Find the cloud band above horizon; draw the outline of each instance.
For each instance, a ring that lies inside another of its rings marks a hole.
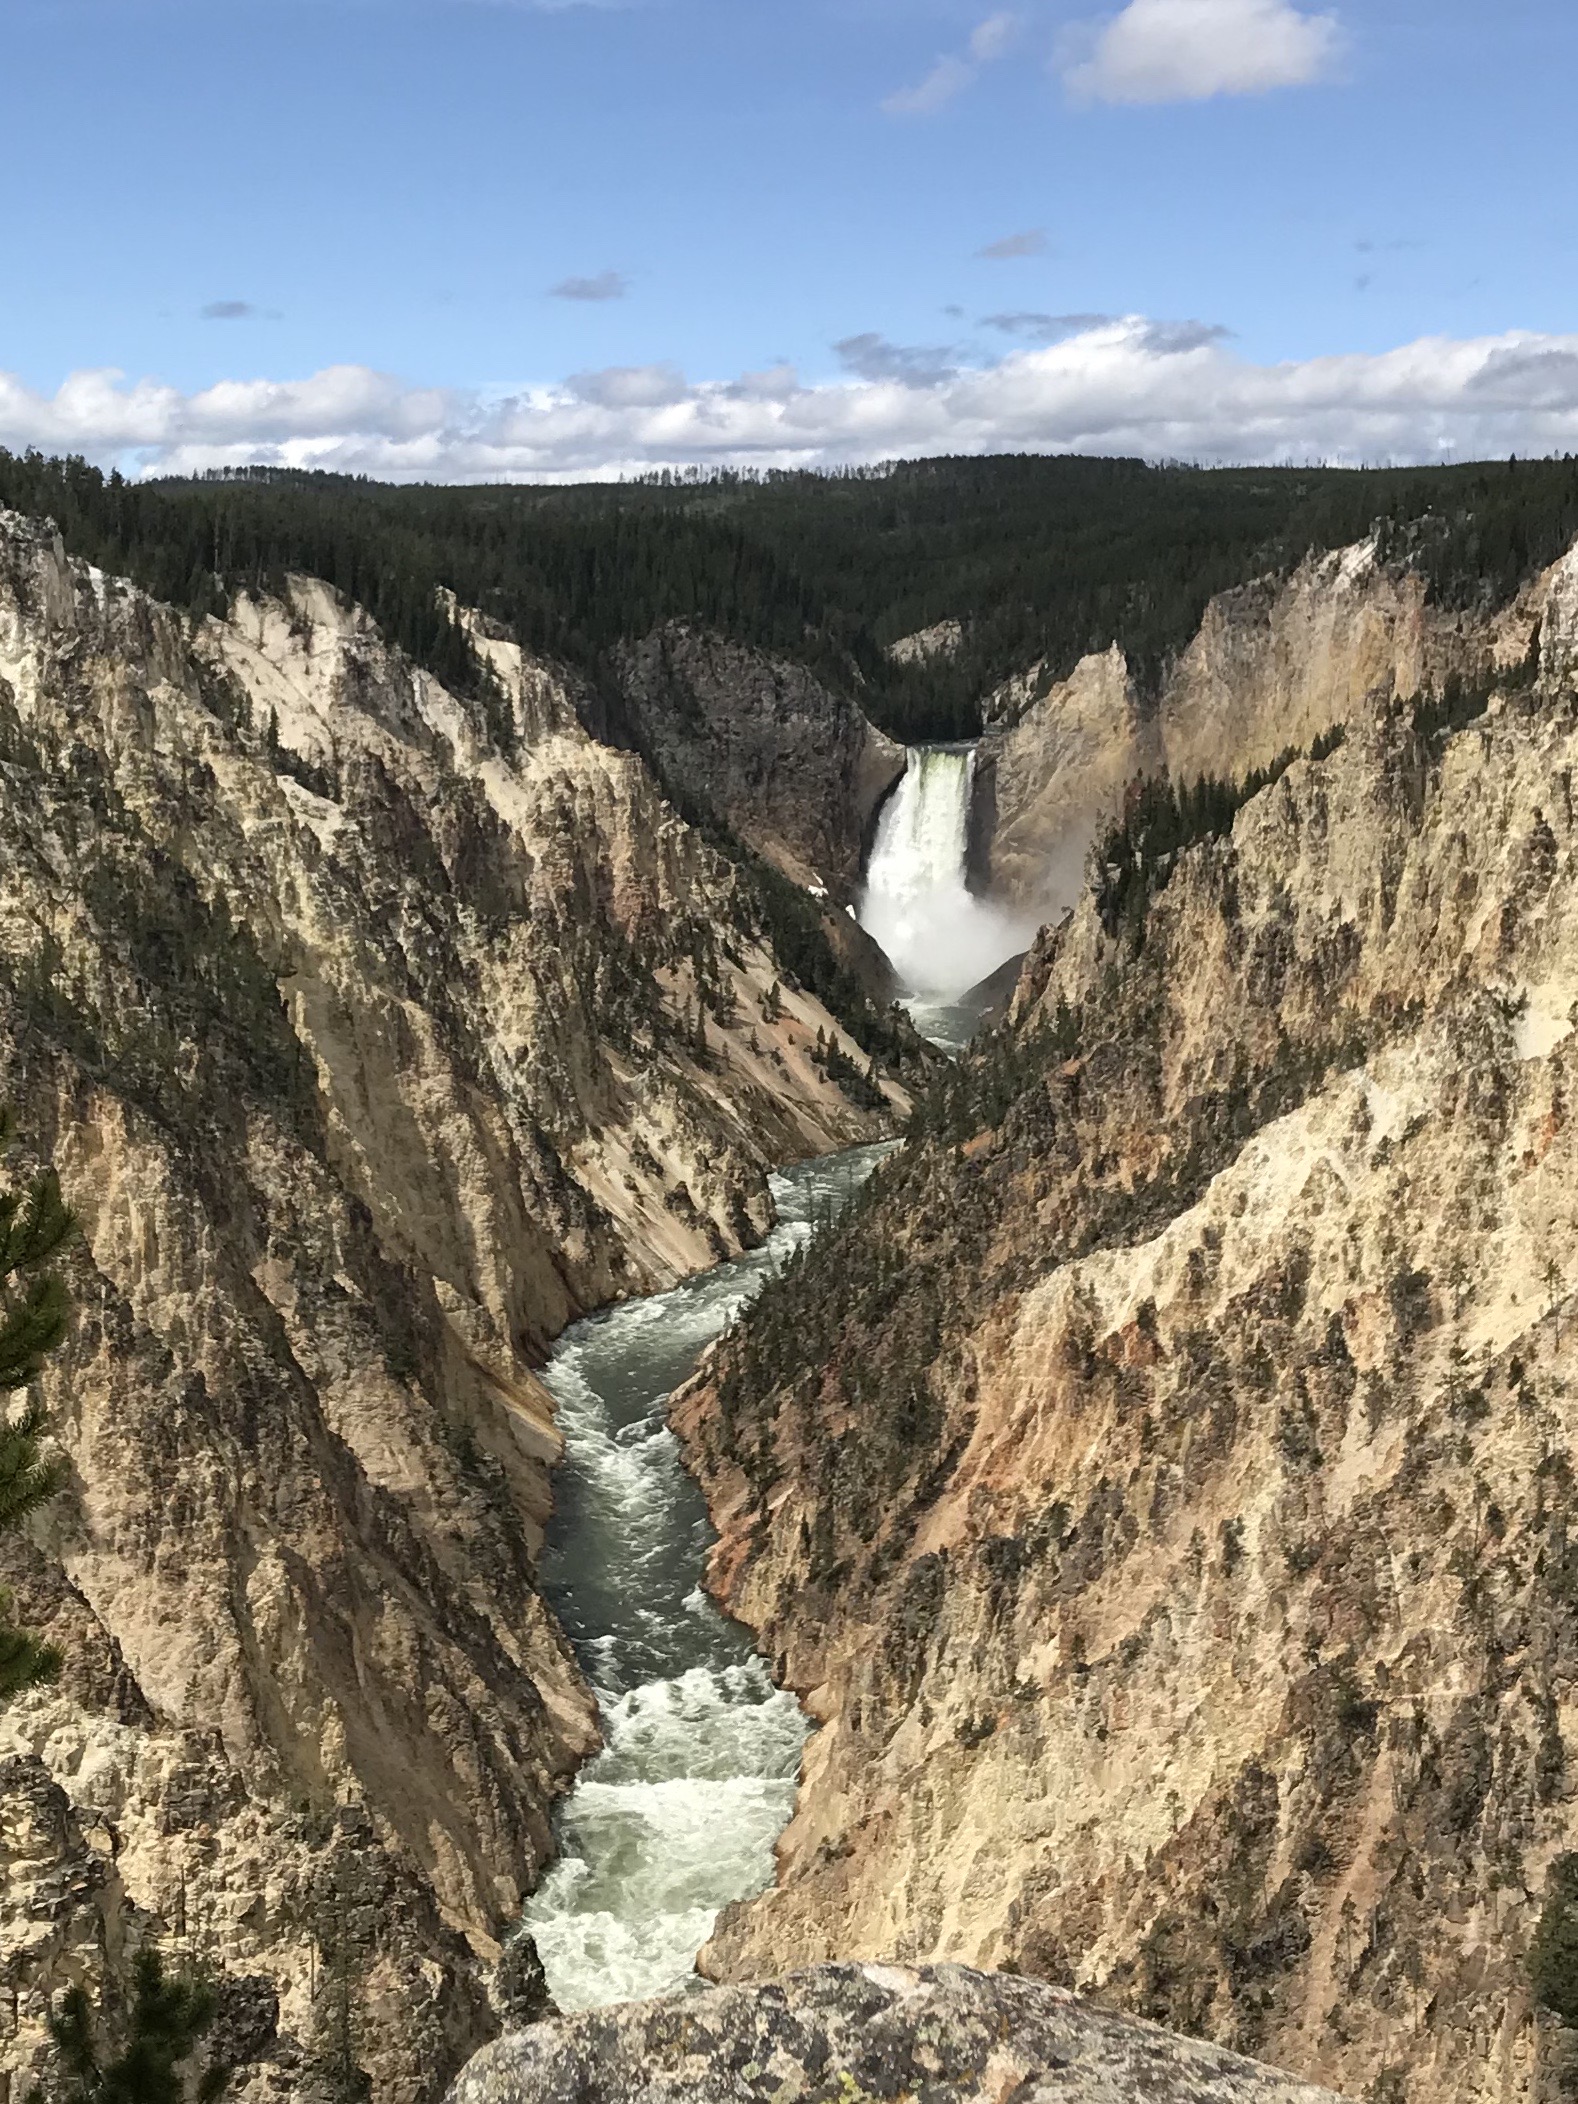
[[[499,395],[410,385],[362,366],[331,367],[300,381],[229,380],[192,394],[104,370],[75,373],[51,396],[0,373],[0,446],[72,453],[137,474],[187,474],[225,465],[274,464],[360,473],[391,480],[594,479],[687,465],[821,468],[927,454],[1011,451],[1121,454],[1215,464],[1296,462],[1395,463],[1578,451],[1578,337],[1516,332],[1476,339],[1424,338],[1388,351],[1258,365],[1235,354],[1214,332],[1134,318],[1068,317],[1092,324],[1054,344],[1017,349],[994,364],[940,368],[935,358],[862,358],[853,378],[806,384],[786,365],[724,381],[691,382],[669,365],[580,374],[563,383]]]

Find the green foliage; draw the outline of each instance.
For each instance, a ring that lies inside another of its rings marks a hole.
[[[190,871],[149,835],[118,795],[94,753],[78,745],[49,763],[35,754],[36,793],[44,810],[57,814],[77,853],[73,884],[107,954],[118,959],[123,971],[99,985],[69,975],[56,940],[46,933],[33,954],[0,957],[0,986],[25,1040],[37,1039],[61,1049],[171,1131],[187,1136],[197,1127],[224,1124],[248,1102],[269,1101],[285,1111],[308,1137],[317,1130],[316,1080],[280,998],[276,977],[247,927],[235,921],[223,893],[205,899]],[[200,828],[209,809],[195,790],[191,823]],[[96,824],[77,830],[75,811],[91,810]]]
[[[843,1051],[836,1038],[828,1040],[820,1033],[813,1059],[849,1100],[860,1108],[874,1112],[882,1111],[887,1101],[876,1079],[874,1060],[867,1068],[860,1067]]]
[[[1098,844],[1093,858],[1097,902],[1108,934],[1127,928],[1137,942],[1142,939],[1145,913],[1150,898],[1166,887],[1184,851],[1204,839],[1226,837],[1239,810],[1284,775],[1301,753],[1290,747],[1236,782],[1208,775],[1180,786],[1163,777],[1140,778],[1130,785],[1122,814]],[[1317,761],[1329,756],[1343,741],[1343,726],[1337,725],[1317,738],[1308,756]]]
[[[919,1042],[902,1009],[881,1010],[869,997],[856,975],[838,959],[824,929],[821,909],[810,896],[771,865],[741,848],[759,930],[770,942],[776,958],[794,982],[814,995],[850,1032],[868,1052],[895,1064],[920,1052]],[[781,991],[771,1019],[781,1012]]]
[[[977,1036],[969,1058],[947,1066],[917,1101],[906,1131],[911,1139],[934,1139],[952,1146],[997,1126],[1008,1112],[1034,1094],[1042,1093],[1049,1074],[1078,1051],[1081,1018],[1062,1000],[1051,1019],[1012,1028],[1001,1026]]]
[[[1536,2004],[1552,2011],[1566,2025],[1578,2028],[1578,1854],[1567,1853],[1554,1860],[1547,1875],[1545,1902],[1529,1954],[1529,1982]]]
[[[134,1959],[131,2001],[118,2024],[108,1998],[97,2019],[81,1986],[68,1991],[49,2021],[60,2073],[49,2104],[213,2104],[225,2088],[226,2070],[211,2065],[190,2081],[182,2070],[215,2018],[218,2000],[213,1986],[201,1979],[167,1975],[161,1954],[146,1946]]]
[[[193,482],[128,483],[79,461],[0,453],[0,504],[55,519],[70,550],[198,614],[222,609],[237,586],[280,587],[290,571],[321,577],[367,608],[393,642],[478,703],[500,737],[506,735],[485,669],[447,610],[441,587],[506,625],[526,645],[583,669],[599,734],[629,742],[613,661],[619,645],[679,619],[799,660],[858,697],[875,722],[908,741],[973,735],[985,693],[1039,659],[1049,680],[1065,675],[1083,653],[1121,644],[1141,685],[1152,685],[1193,633],[1212,595],[1377,531],[1383,561],[1415,563],[1440,605],[1498,606],[1578,537],[1578,462],[1559,460],[1385,470],[1156,468],[1141,461],[1007,456],[928,460],[840,473],[704,474],[581,487],[404,488],[293,470],[244,469]],[[891,641],[951,618],[964,625],[958,651],[897,665],[886,654]]]
[[[76,1222],[62,1201],[54,1174],[45,1173],[0,1194],[0,1396],[9,1396],[34,1382],[48,1354],[64,1340],[70,1303],[65,1284],[53,1266],[74,1231]],[[21,1411],[0,1417],[0,1533],[16,1527],[60,1488],[60,1465],[43,1458],[40,1445],[48,1423],[40,1405],[30,1401]],[[62,1663],[58,1651],[10,1623],[10,1596],[0,1588],[0,1706],[26,1688],[54,1677]],[[0,1111],[0,1148],[14,1138],[14,1121],[9,1111]]]

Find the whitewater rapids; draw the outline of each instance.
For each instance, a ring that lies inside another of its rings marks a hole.
[[[793,1696],[774,1688],[743,1630],[719,1614],[698,1583],[712,1535],[701,1494],[685,1470],[665,1421],[666,1398],[774,1269],[855,1191],[887,1149],[877,1145],[800,1166],[772,1180],[779,1223],[762,1248],[661,1295],[618,1305],[568,1330],[544,1372],[567,1444],[541,1571],[542,1585],[599,1697],[606,1747],[581,1773],[558,1818],[561,1854],[525,1910],[555,2000],[566,2012],[680,1991],[695,1984],[694,1960],[722,1906],[771,1882],[773,1844],[792,1810],[805,1724]]]

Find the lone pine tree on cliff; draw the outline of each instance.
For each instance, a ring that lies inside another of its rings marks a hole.
[[[86,1992],[79,1985],[68,1992],[49,2021],[61,2076],[48,2104],[185,2104],[215,2104],[225,2088],[229,2070],[217,2065],[204,2069],[189,2087],[180,2069],[217,2013],[217,1994],[211,1983],[196,1978],[168,1976],[158,1950],[144,1946],[133,1961],[132,1990],[123,2043],[118,2053],[100,2043],[105,2024],[96,2024]]]

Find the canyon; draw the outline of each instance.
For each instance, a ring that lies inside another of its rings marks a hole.
[[[237,588],[223,613],[183,613],[71,556],[48,525],[0,514],[0,1090],[79,1217],[73,1336],[44,1381],[68,1485],[0,1563],[23,1619],[66,1651],[65,1677],[0,1711],[0,1963],[15,2006],[0,2073],[38,2070],[51,2000],[153,1940],[215,1973],[237,2096],[429,2104],[498,2029],[544,2012],[530,1929],[570,2007],[681,1987],[692,1949],[727,1999],[686,2001],[703,2061],[804,1998],[857,2064],[844,2001],[1023,2009],[1090,2042],[1093,2099],[1131,2047],[1190,2097],[1348,2094],[1530,2104],[1573,2043],[1530,1999],[1525,1958],[1567,1828],[1577,1632],[1568,1601],[1570,1219],[1578,552],[1505,594],[1449,606],[1374,537],[1234,586],[1153,680],[1116,645],[1000,683],[976,744],[904,748],[865,715],[860,683],[681,619],[620,642],[595,680],[448,595],[457,676],[407,656],[352,599],[305,575]],[[613,2096],[669,2021],[654,2009],[534,2026],[470,2064],[460,2096],[540,2095],[598,2045]],[[1230,781],[1277,774],[1214,831],[1154,865],[1103,863],[1139,776]],[[922,671],[963,649],[969,624],[943,621],[889,651]]]
[[[1434,604],[1418,571],[1381,561],[1374,539],[1308,558],[1288,577],[1261,577],[1211,600],[1199,630],[1152,691],[1139,684],[1119,647],[1086,656],[1064,680],[1035,665],[988,696],[975,780],[970,853],[977,889],[1015,908],[1049,917],[1072,905],[1082,885],[1084,854],[1137,775],[1165,773],[1180,783],[1208,775],[1234,781],[1345,721],[1380,684],[1406,696],[1440,690],[1453,675],[1474,677],[1505,650],[1505,638],[1529,634],[1528,609],[1462,612]]]
[[[1296,681],[1256,677],[1264,704],[1234,731],[1253,758],[1346,721],[1346,737],[1253,795],[1226,829],[1153,871],[1138,935],[1107,924],[1094,887],[1031,948],[1007,1022],[927,1105],[906,1149],[677,1400],[673,1416],[720,1530],[709,1585],[752,1629],[816,1723],[774,1890],[726,1911],[700,1963],[711,1978],[744,1981],[831,1960],[944,1958],[1033,1974],[1352,2093],[1480,2103],[1536,2095],[1571,2043],[1532,2003],[1526,1962],[1554,1861],[1571,1837],[1575,1646],[1566,1546],[1571,1469],[1572,1099],[1578,972],[1572,774],[1578,759],[1578,550],[1485,622],[1433,633],[1405,579],[1372,579],[1362,550],[1304,572],[1230,651],[1231,604],[1209,620],[1156,719],[1187,735],[1189,680],[1219,662],[1265,666],[1317,587],[1364,618],[1307,622],[1325,656]],[[1494,668],[1459,728],[1407,698],[1462,663]]]
[[[560,1434],[537,1371],[552,1337],[585,1309],[666,1286],[758,1242],[772,1221],[769,1169],[882,1133],[908,1100],[895,1081],[865,1082],[857,1103],[818,1060],[820,1038],[865,1076],[871,1059],[779,959],[752,879],[667,807],[643,761],[587,734],[569,681],[474,621],[485,681],[469,699],[403,659],[358,610],[310,580],[195,622],[66,557],[47,527],[0,519],[0,795],[4,1090],[35,1159],[51,1160],[80,1222],[72,1338],[44,1383],[69,1481],[30,1539],[6,1545],[19,1615],[66,1651],[66,1677],[4,1712],[3,1946],[15,2012],[4,2061],[17,2074],[35,2063],[51,1998],[154,1933],[224,1974],[257,2033],[242,2092],[320,2087],[350,2024],[379,2098],[431,2097],[495,2026],[483,1981],[551,1851],[551,1806],[599,1740],[593,1698],[534,1582]]]

